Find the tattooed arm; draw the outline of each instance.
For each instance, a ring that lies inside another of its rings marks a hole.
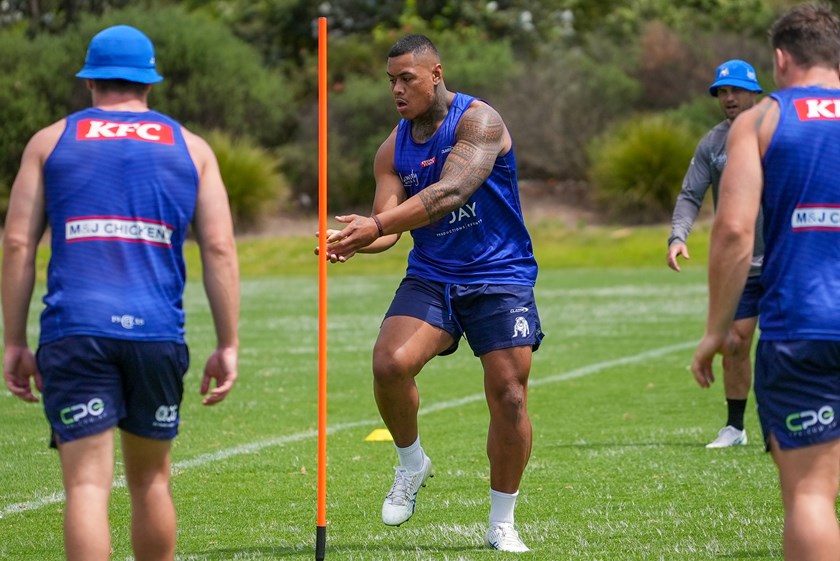
[[[344,229],[333,233],[329,240],[331,261],[344,261],[357,251],[369,245],[380,236],[408,231],[430,224],[464,205],[489,176],[498,157],[510,150],[512,142],[508,131],[499,113],[484,102],[475,100],[460,119],[456,133],[456,142],[446,160],[439,181],[427,187],[398,205],[379,212],[376,216],[379,226],[373,218],[355,215],[338,217],[339,221],[349,223]],[[379,150],[393,155],[395,135],[391,135]],[[396,174],[391,163],[391,173]],[[376,185],[379,192],[379,178]]]
[[[510,148],[510,138],[499,114],[491,107],[481,102],[474,102],[459,123],[456,133],[456,142],[444,165],[440,180],[419,192],[416,196],[425,213],[416,212],[413,224],[407,229],[412,229],[435,221],[464,205],[472,195],[490,175],[496,159]],[[391,217],[386,215],[383,227]]]

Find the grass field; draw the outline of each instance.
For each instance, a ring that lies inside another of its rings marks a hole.
[[[706,296],[703,245],[707,232],[696,232],[693,262],[678,276],[664,266],[665,230],[574,232],[545,228],[534,234],[542,267],[536,293],[546,339],[534,358],[529,397],[535,443],[516,512],[519,531],[534,553],[515,556],[481,549],[488,513],[488,468],[485,451],[487,419],[479,364],[464,343],[457,354],[432,361],[420,376],[422,442],[436,466],[436,477],[420,492],[416,516],[399,528],[384,527],[379,518],[382,499],[391,484],[396,457],[391,442],[366,442],[366,436],[381,425],[371,393],[370,354],[381,318],[403,271],[404,247],[391,256],[360,256],[356,261],[331,268],[329,311],[329,449],[327,559],[349,561],[534,559],[544,561],[779,560],[782,518],[775,467],[763,450],[752,397],[746,414],[750,445],[729,451],[704,449],[726,418],[721,381],[710,390],[699,389],[687,369],[704,324]],[[193,364],[182,409],[182,431],[174,446],[173,490],[179,514],[178,560],[314,560],[316,498],[317,266],[307,250],[315,241],[290,239],[243,241],[241,253],[243,263],[240,381],[228,400],[216,408],[202,408],[198,393],[199,371],[214,339],[203,293],[193,271],[185,302]],[[62,560],[60,475],[56,453],[47,449],[47,429],[40,406],[24,404],[2,391],[0,401],[0,560]],[[127,492],[118,479],[112,497],[113,560],[130,560]],[[31,325],[32,341],[37,336],[36,305]]]

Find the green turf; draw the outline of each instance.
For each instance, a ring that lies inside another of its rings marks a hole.
[[[547,337],[534,359],[529,400],[535,441],[516,513],[520,533],[535,553],[513,556],[481,549],[488,513],[488,468],[485,451],[487,420],[479,364],[464,344],[457,354],[432,361],[420,376],[422,442],[436,465],[436,475],[420,493],[416,516],[400,528],[385,527],[378,518],[382,500],[392,480],[395,454],[391,443],[364,441],[381,424],[371,395],[370,352],[382,317],[405,266],[399,257],[368,256],[331,268],[329,311],[329,450],[327,559],[351,561],[535,559],[543,561],[780,560],[781,514],[775,468],[761,446],[752,397],[747,411],[748,446],[732,450],[705,450],[724,420],[725,406],[720,382],[708,391],[697,387],[687,367],[704,324],[705,276],[700,256],[680,276],[665,268],[662,229],[621,234],[629,245],[617,252],[608,236],[581,231],[567,244],[543,242],[544,261],[537,287],[537,301]],[[202,408],[198,394],[199,371],[214,339],[200,283],[191,280],[185,300],[193,361],[182,411],[182,432],[174,447],[173,489],[179,514],[178,560],[314,560],[316,515],[317,299],[316,265],[292,253],[315,245],[310,241],[253,241],[243,244],[243,264],[240,381],[228,400],[216,408]],[[46,449],[46,426],[40,406],[24,404],[2,391],[0,399],[0,560],[62,560],[60,478],[56,454]],[[118,485],[112,494],[113,560],[131,560],[126,489]],[[272,275],[271,259],[281,271],[297,262],[297,274]],[[601,256],[603,266],[582,266],[591,256]],[[561,235],[535,234],[535,242]],[[563,256],[579,263],[561,267]]]

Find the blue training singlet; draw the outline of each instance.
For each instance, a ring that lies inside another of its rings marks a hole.
[[[41,344],[71,335],[90,335],[132,340],[184,342],[184,313],[181,305],[186,273],[181,249],[194,213],[199,177],[185,143],[179,123],[157,112],[109,112],[93,108],[67,116],[66,128],[44,166],[46,213],[51,230],[51,255],[47,280],[46,308],[41,315]]]
[[[762,338],[770,340],[840,340],[840,206],[840,91],[813,87],[783,89],[770,95],[778,102],[780,110],[779,122],[763,159],[765,181],[762,200],[765,223],[765,260],[761,278],[765,290],[759,313]]]
[[[407,275],[439,282],[461,284],[513,284],[534,286],[537,275],[537,265],[533,253],[531,240],[524,223],[520,204],[514,152],[512,147],[508,153],[497,158],[489,178],[477,189],[464,206],[430,225],[411,231],[415,244],[408,257]],[[439,180],[445,161],[455,142],[456,128],[465,111],[476,98],[457,93],[443,122],[432,138],[422,144],[414,141],[411,134],[411,122],[403,119],[398,124],[394,164],[409,198]]]

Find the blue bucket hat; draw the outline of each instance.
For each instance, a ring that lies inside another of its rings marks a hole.
[[[155,70],[154,46],[148,37],[136,28],[124,24],[105,29],[94,36],[89,45],[84,66],[76,75],[80,78],[97,80],[118,79],[145,84],[158,83],[164,79]]]
[[[731,86],[738,87],[753,92],[761,93],[763,91],[758,83],[755,70],[750,64],[742,60],[734,59],[723,63],[717,69],[715,81],[709,88],[709,93],[716,98],[717,94],[717,88],[723,86]]]

